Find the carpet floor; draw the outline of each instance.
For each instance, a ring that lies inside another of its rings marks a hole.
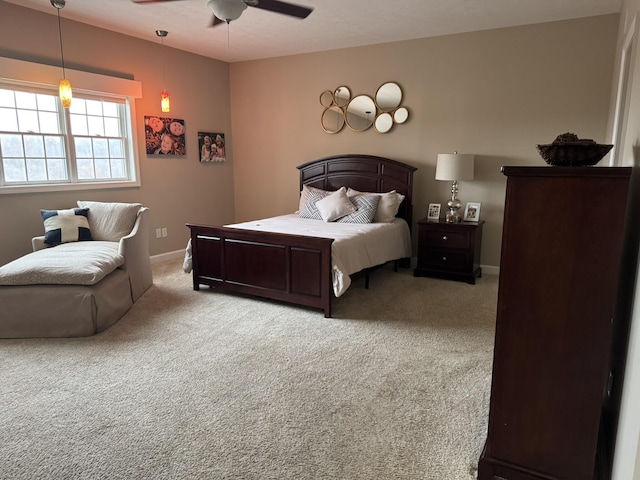
[[[333,306],[334,317],[326,320],[321,312],[266,300],[221,293],[209,288],[192,291],[191,276],[182,272],[180,260],[154,264],[154,285],[118,323],[102,333],[88,338],[0,340],[0,479],[395,479],[473,480],[486,434],[498,281],[496,276],[484,276],[475,285],[427,278],[414,278],[411,271],[384,268],[373,274],[368,291],[360,279]]]

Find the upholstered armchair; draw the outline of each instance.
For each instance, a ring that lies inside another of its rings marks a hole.
[[[119,268],[129,273],[132,299],[134,302],[153,284],[150,258],[148,249],[149,241],[148,208],[139,204],[78,201],[78,208],[88,208],[87,217],[89,230],[93,241],[118,242],[118,253],[124,257],[125,261]],[[46,242],[46,235],[32,238],[32,247],[34,251],[49,247]]]

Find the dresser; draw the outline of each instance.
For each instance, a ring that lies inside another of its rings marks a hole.
[[[612,384],[623,380],[613,376],[612,346],[620,334],[616,309],[631,168],[585,167],[503,167],[507,179],[488,432],[485,447],[479,462],[478,480],[587,480],[609,478],[611,468],[607,463],[614,429],[606,427],[616,422],[615,408],[606,414]]]
[[[418,221],[418,241],[417,266],[414,271],[414,277],[427,276],[467,282],[474,285],[475,278],[481,276],[481,269],[479,264],[481,248],[483,221],[475,222],[447,223],[443,220],[439,221],[423,220]]]

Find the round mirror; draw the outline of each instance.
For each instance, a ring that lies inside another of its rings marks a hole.
[[[334,100],[335,104],[342,107],[346,106],[351,98],[351,93],[348,87],[344,86],[340,86],[335,90],[334,95]]]
[[[320,104],[325,107],[328,107],[332,105],[333,101],[333,95],[331,91],[327,90],[323,92],[322,92],[320,96]]]
[[[375,129],[381,133],[385,133],[389,131],[393,125],[393,119],[390,113],[385,112],[379,115],[378,116],[375,121]]]
[[[376,112],[375,104],[372,98],[366,95],[358,95],[351,100],[348,105],[346,111],[346,123],[352,130],[359,131],[363,131],[371,127],[374,121]]]
[[[393,118],[394,122],[400,124],[404,123],[408,118],[408,112],[407,108],[403,107],[397,109],[394,113]]]
[[[376,103],[379,109],[385,112],[391,111],[399,106],[402,100],[402,92],[398,84],[391,82],[387,82],[379,87],[376,93]]]
[[[323,113],[321,118],[321,122],[323,130],[327,133],[333,134],[338,132],[344,127],[345,121],[344,111],[339,107],[334,105],[325,109]]]

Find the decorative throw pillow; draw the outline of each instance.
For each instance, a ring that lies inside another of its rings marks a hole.
[[[313,187],[307,185],[303,185],[303,189],[301,190],[299,203],[298,214],[305,207],[309,200],[309,194],[313,192],[321,194],[325,194],[325,196],[334,192],[335,191],[327,191],[319,188]]]
[[[373,221],[377,223],[388,223],[393,222],[401,204],[405,197],[405,196],[393,190],[385,193],[361,192],[349,188],[347,192],[348,196],[353,197],[361,195],[375,195],[380,197],[380,199],[376,213],[374,217]]]
[[[307,201],[305,204],[300,210],[298,215],[302,218],[322,220],[322,216],[316,205],[316,203],[331,194],[333,192],[309,192],[307,196]]]
[[[88,219],[92,234],[93,240],[108,241],[118,241],[123,237],[128,235],[132,230],[136,220],[141,204],[135,203],[99,202],[89,201],[77,201],[79,207],[89,209]]]
[[[336,222],[343,223],[356,223],[363,224],[372,223],[377,210],[381,196],[377,195],[363,195],[365,194],[352,197],[352,201],[356,205],[357,209],[353,212],[336,220]]]
[[[89,226],[88,219],[88,208],[78,208],[74,209],[54,210],[41,210],[41,214],[44,221],[45,235],[45,244],[52,246],[59,245],[63,243],[82,241],[91,241],[92,237]]]
[[[356,211],[356,207],[347,196],[345,187],[341,187],[341,188],[320,200],[316,201],[316,206],[319,211],[323,221],[327,222],[331,222],[348,214]]]

